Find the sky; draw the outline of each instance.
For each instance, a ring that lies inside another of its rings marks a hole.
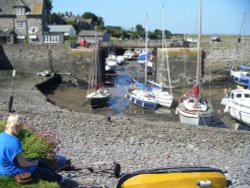
[[[153,31],[156,29],[162,29],[162,24],[164,29],[168,29],[171,33],[194,34],[198,33],[199,0],[87,0],[52,0],[53,7],[52,12],[59,13],[71,12],[75,15],[81,15],[86,12],[92,12],[97,16],[103,18],[105,25],[116,26],[120,26],[125,29],[134,29],[137,24],[141,24],[145,28],[145,21],[148,16],[147,26],[149,31]],[[202,34],[227,34],[250,35],[250,0],[203,0],[202,7],[203,7],[202,16]]]

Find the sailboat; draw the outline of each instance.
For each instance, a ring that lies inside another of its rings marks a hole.
[[[200,0],[199,17],[199,30],[198,34],[197,53],[197,60],[196,83],[193,87],[193,89],[185,94],[180,98],[178,107],[176,109],[176,113],[179,114],[179,118],[181,123],[196,125],[208,125],[211,117],[213,113],[212,114],[212,109],[206,100],[201,93],[201,53],[202,55],[201,46],[202,22],[202,0]]]
[[[101,74],[99,56],[99,43],[97,40],[97,36],[96,39],[96,45],[95,56],[94,60],[91,65],[89,77],[87,94],[86,97],[87,102],[88,102],[90,107],[93,108],[95,108],[106,104],[109,99],[110,95],[110,93],[108,89],[106,88],[104,88],[103,84],[101,81]]]
[[[149,90],[151,95],[153,95],[156,99],[159,105],[163,106],[164,107],[171,107],[173,102],[174,97],[173,97],[171,80],[170,71],[169,65],[168,52],[165,34],[164,25],[163,26],[164,20],[164,11],[162,11],[162,47],[160,51],[161,51],[161,61],[160,66],[161,76],[159,79],[161,80],[160,84],[150,81],[149,81],[152,85]],[[163,77],[164,63],[168,64],[167,65],[167,71],[169,87],[169,92],[164,88],[163,83]],[[162,10],[164,10],[163,8]]]
[[[155,97],[156,96],[150,95],[150,93],[147,89],[147,72],[148,58],[145,58],[144,65],[145,66],[144,69],[145,77],[144,75],[145,83],[139,83],[138,81],[134,80],[134,83],[126,90],[125,97],[129,99],[130,101],[139,106],[153,110],[155,110],[158,106],[158,102]],[[147,22],[147,18],[146,21],[146,27],[145,46],[145,51],[148,51],[147,45],[148,41]]]
[[[239,58],[237,53],[239,53],[239,47],[241,42],[241,38],[239,34],[239,36],[237,41],[237,45],[235,51],[235,58],[233,62],[231,71],[230,72],[232,78],[234,82],[242,87],[246,88],[250,82],[250,67],[241,64],[238,69],[237,65],[236,67],[236,59],[238,59]],[[246,19],[246,12],[245,12],[242,20],[240,32],[241,33],[242,28],[244,23]]]

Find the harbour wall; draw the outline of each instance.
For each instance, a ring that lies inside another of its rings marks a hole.
[[[20,72],[38,72],[48,70],[58,73],[63,74],[65,73],[70,74],[81,80],[88,80],[88,75],[90,68],[90,66],[94,59],[94,49],[89,49],[85,48],[79,49],[73,49],[65,45],[16,45],[0,45],[0,69],[13,68]],[[219,48],[217,49],[204,49],[206,55],[204,67],[205,75],[207,71],[229,71],[234,60],[237,65],[241,64],[250,65],[249,58],[250,60],[250,48],[246,48],[240,51],[240,53],[236,54],[235,49],[227,48]],[[169,59],[171,78],[177,82],[181,82],[181,79],[190,80],[187,82],[193,82],[196,71],[196,48],[168,48],[169,55]],[[157,57],[158,59],[156,63],[157,67],[155,74],[155,78],[160,79],[167,80],[166,71],[166,63],[162,69],[159,65],[160,61],[159,52],[158,48]],[[107,50],[102,49],[100,54],[102,72],[104,73],[104,58],[107,54]]]
[[[233,64],[237,67],[241,64],[250,66],[250,48],[246,48],[236,51],[232,48],[216,48],[212,49],[204,49],[205,55],[204,63],[202,64],[203,82],[210,81],[221,79],[230,79],[230,71]],[[177,87],[181,87],[184,85],[191,85],[196,82],[197,52],[197,48],[169,48],[168,50],[169,64],[170,74],[172,82],[172,86]],[[168,86],[167,64],[165,60],[163,67],[161,64],[161,53],[167,53],[157,49],[157,59],[156,63],[157,67],[156,69],[155,78],[157,82],[162,81],[167,88]]]
[[[91,64],[94,58],[94,50],[90,49],[82,50],[72,49],[68,46],[64,45],[2,45],[0,48],[0,69],[14,69],[19,72],[28,72],[35,73],[45,71],[47,70],[62,74],[71,74],[77,78],[83,80],[87,80]]]

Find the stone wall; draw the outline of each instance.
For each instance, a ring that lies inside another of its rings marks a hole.
[[[237,50],[232,48],[233,49],[223,49],[219,48],[217,49],[206,49],[206,54],[205,65],[207,68],[211,68],[211,70],[230,70],[232,65],[238,66],[241,64],[247,65],[250,66],[250,48],[246,48]]]
[[[21,72],[32,72],[36,73],[41,71],[50,70],[63,74],[65,73],[74,75],[76,77],[82,80],[87,80],[89,69],[90,71],[90,66],[93,60],[94,55],[94,51],[89,49],[85,50],[81,50],[73,49],[65,45],[21,45],[14,44],[16,45],[4,45],[0,46],[0,69],[9,68],[13,68]]]
[[[13,29],[14,24],[14,20],[11,18],[1,17],[0,20],[0,30],[3,30],[1,31],[7,30],[12,31]]]
[[[204,49],[206,56],[204,66],[204,74],[203,81],[214,80],[228,77],[230,74],[230,70],[233,64],[237,67],[241,64],[250,66],[250,48],[246,48],[238,50],[231,48],[220,48],[216,49]],[[173,87],[180,87],[184,84],[191,85],[196,82],[196,60],[197,62],[196,55],[196,48],[169,48],[168,50],[170,71],[172,83]],[[158,83],[160,79],[163,81],[165,86],[168,87],[167,65],[165,60],[163,67],[161,64],[161,52],[162,51],[158,50],[157,57],[157,68],[156,79]]]

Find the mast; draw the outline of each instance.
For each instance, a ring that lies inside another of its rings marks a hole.
[[[145,32],[146,30],[145,37],[145,53],[146,51],[145,58],[145,69],[144,73],[145,71],[145,77],[144,75],[145,80],[145,84],[147,84],[147,72],[148,58],[148,15],[146,15],[145,26]]]
[[[164,12],[164,6],[162,6],[162,65],[161,69],[163,70],[164,62],[165,58],[166,58],[168,79],[169,87],[170,94],[172,95],[172,87],[170,71],[169,63],[169,59],[168,50],[167,41],[165,33],[164,20],[165,15]],[[161,86],[163,89],[163,82],[161,82]],[[166,50],[166,55],[165,52],[165,48]],[[162,72],[162,76],[163,78],[163,74]],[[162,78],[161,78],[162,80],[164,79]]]
[[[197,84],[198,93],[197,93],[199,97],[199,94],[201,86],[201,43],[202,27],[202,0],[200,0],[199,13],[199,29],[198,33],[197,50],[197,70],[196,74],[197,78],[196,82]]]
[[[90,70],[88,83],[89,85],[87,93],[89,94],[90,93],[94,91],[92,90],[95,90],[97,85],[98,79],[97,81],[98,77],[98,66],[97,68],[98,64],[98,53],[99,49],[97,37],[97,31],[95,27],[95,48],[93,60],[91,64],[91,66]]]

